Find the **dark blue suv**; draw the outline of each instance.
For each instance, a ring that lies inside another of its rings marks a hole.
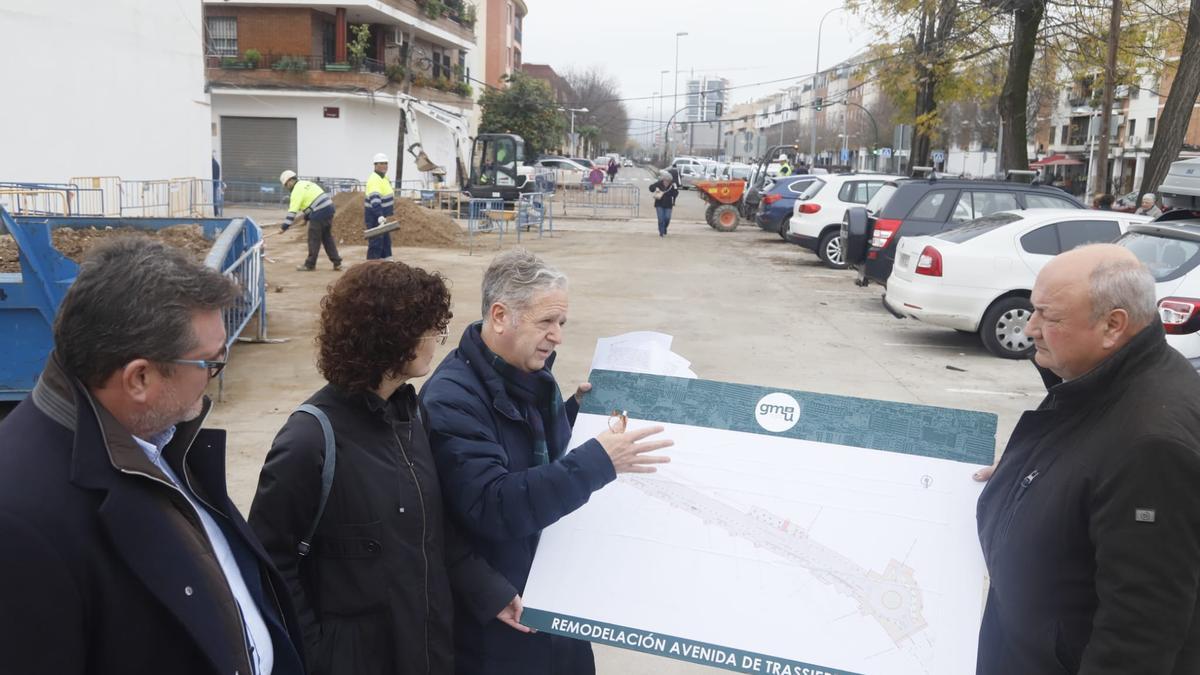
[[[815,179],[814,175],[802,174],[769,179],[763,189],[762,196],[756,216],[756,221],[760,228],[766,231],[778,233],[781,237],[786,239],[788,221],[792,215],[795,201]]]

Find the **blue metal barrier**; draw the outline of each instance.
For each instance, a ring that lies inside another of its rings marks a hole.
[[[261,230],[251,219],[48,217],[13,217],[0,207],[0,219],[17,244],[21,273],[0,273],[0,342],[7,348],[0,360],[0,400],[21,400],[31,391],[53,346],[52,325],[59,305],[78,273],[78,265],[64,256],[52,246],[51,231],[57,227],[88,228],[129,227],[146,230],[156,230],[175,225],[200,225],[205,238],[214,241],[204,265],[221,271],[241,284],[241,296],[224,314],[228,348],[232,347],[256,313],[259,318],[256,340],[265,340],[267,327],[266,294]],[[223,390],[223,377],[219,384]]]

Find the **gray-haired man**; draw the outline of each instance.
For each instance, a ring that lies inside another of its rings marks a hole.
[[[445,358],[421,392],[448,514],[460,521],[476,551],[523,594],[541,530],[584,504],[592,494],[623,472],[651,472],[668,458],[646,453],[672,445],[670,441],[646,441],[663,427],[604,433],[567,453],[579,400],[590,387],[582,384],[574,397],[565,402],[550,370],[568,316],[567,277],[527,251],[520,249],[496,256],[483,279],[483,320],[467,327],[457,348]],[[456,667],[459,674],[532,675],[585,675],[595,671],[589,644],[551,635],[519,633],[498,619],[479,624],[468,611],[455,612]]]
[[[224,365],[226,337],[221,311],[239,297],[236,285],[218,272],[192,263],[183,252],[147,238],[126,238],[103,246],[88,255],[61,305],[54,326],[55,349],[35,389],[0,426],[0,671],[33,675],[161,673],[191,674],[302,675],[304,664],[289,635],[300,635],[286,586],[226,493],[223,431],[200,429],[210,405],[203,391]]]
[[[979,534],[991,581],[979,642],[977,675],[1045,675],[1066,673],[1163,675],[1200,673],[1200,448],[1200,379],[1183,356],[1168,345],[1156,313],[1155,280],[1128,249],[1109,244],[1083,247],[1055,257],[1039,274],[1030,297],[1035,310],[1025,330],[1037,345],[1035,359],[1048,386],[1048,395],[1037,409],[1023,414],[978,504]]]

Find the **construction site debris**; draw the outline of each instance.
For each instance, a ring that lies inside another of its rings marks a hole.
[[[462,228],[448,216],[422,207],[409,200],[397,197],[393,219],[400,223],[400,228],[385,236],[390,236],[395,247],[451,248],[464,246]],[[338,244],[355,245],[365,245],[364,196],[363,192],[345,192],[335,194],[333,198],[336,210],[333,226],[333,235]]]
[[[149,236],[157,238],[169,245],[185,250],[196,262],[202,262],[212,246],[212,241],[205,238],[201,226],[194,224],[182,224],[155,230],[147,230],[129,226],[102,229],[61,227],[51,230],[51,240],[54,247],[66,257],[77,263],[81,261],[92,248],[106,240],[122,235]],[[12,235],[0,235],[0,273],[20,272],[18,248]]]

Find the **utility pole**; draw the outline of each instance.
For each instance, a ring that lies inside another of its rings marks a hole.
[[[674,75],[674,84],[673,107],[678,111],[678,87],[679,53],[679,38],[688,35],[686,31],[676,32],[675,68]]]
[[[1108,39],[1108,46],[1100,122],[1098,156],[1095,168],[1096,176],[1092,194],[1087,195],[1092,200],[1096,194],[1108,191],[1108,163],[1112,108],[1114,95],[1117,51],[1119,42],[1122,0],[1113,0]]]

